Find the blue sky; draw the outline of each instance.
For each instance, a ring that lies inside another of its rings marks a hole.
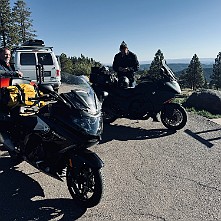
[[[192,58],[195,53],[200,58],[215,58],[221,50],[221,1],[219,0],[119,0],[26,0],[26,3],[32,13],[33,27],[37,32],[38,38],[44,40],[47,46],[53,46],[56,54],[64,53],[68,56],[80,56],[80,54],[90,57],[104,64],[112,63],[114,55],[119,51],[119,45],[123,40],[128,44],[129,50],[137,54],[139,61],[146,61],[153,60],[155,53],[159,49],[163,52],[165,59],[169,59]],[[14,1],[11,0],[12,6]]]

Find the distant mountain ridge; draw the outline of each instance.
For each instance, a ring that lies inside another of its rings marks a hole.
[[[184,58],[180,59],[165,59],[168,65],[169,64],[171,63],[176,64],[189,64],[192,58]],[[199,59],[202,65],[203,64],[213,64],[215,62],[215,58],[199,58]],[[141,65],[146,64],[151,64],[152,61],[140,61],[140,63]]]
[[[185,63],[185,62],[185,59],[170,59],[166,60],[167,64],[170,68],[175,74],[178,78],[182,72],[187,68],[190,63],[191,58],[189,61]],[[215,61],[215,59],[212,60],[212,58],[208,58],[206,59],[200,60],[204,73],[205,77],[208,83],[211,80],[210,77],[213,72],[213,65]],[[140,70],[149,70],[150,64],[151,63],[144,63],[140,62]],[[170,63],[175,60],[176,61],[181,61],[183,62],[179,63]]]

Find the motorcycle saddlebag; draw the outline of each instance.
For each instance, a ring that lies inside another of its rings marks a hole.
[[[103,69],[104,68],[96,67],[91,67],[90,80],[91,83],[102,85],[109,84],[113,83],[112,82],[112,76],[110,72]]]
[[[5,105],[6,105],[10,108],[17,106],[31,106],[35,105],[35,102],[29,100],[29,98],[36,98],[37,94],[38,96],[36,89],[33,85],[29,84],[22,84],[18,85],[5,87],[1,89],[1,96],[4,100]]]

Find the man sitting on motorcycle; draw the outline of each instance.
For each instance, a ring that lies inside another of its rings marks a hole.
[[[139,63],[136,55],[130,51],[129,52],[127,44],[123,41],[120,46],[120,52],[115,55],[113,63],[113,69],[116,73],[117,72],[118,79],[125,77],[127,77],[129,80],[129,85],[130,87],[135,86],[134,72],[136,72],[139,68]]]

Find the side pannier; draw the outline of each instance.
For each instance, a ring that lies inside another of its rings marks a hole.
[[[108,68],[104,67],[91,67],[90,80],[91,83],[99,85],[113,85],[115,82],[116,77],[115,74],[111,73]]]
[[[1,90],[1,104],[6,106],[10,109],[15,107],[18,106],[32,106],[37,105],[38,101],[34,101],[29,99],[31,98],[35,98],[39,96],[39,94],[35,85],[27,84],[18,84],[16,85],[11,85],[6,87],[2,87]]]

